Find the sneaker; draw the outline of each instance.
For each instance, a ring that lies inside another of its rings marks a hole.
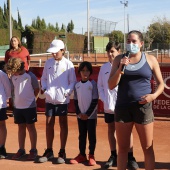
[[[106,163],[105,166],[106,169],[110,167],[118,165],[117,164],[117,156],[114,156],[112,154]]]
[[[39,158],[38,162],[42,163],[46,162],[50,159],[54,157],[53,150],[51,149],[46,149],[42,157]]]
[[[133,157],[128,157],[127,169],[130,170],[135,170],[139,169],[139,167],[137,163],[135,158]]]
[[[62,164],[65,163],[66,155],[66,153],[64,152],[59,152],[58,155],[57,162],[58,164]]]
[[[27,158],[29,160],[35,160],[35,158],[36,158],[38,153],[37,149],[32,149],[29,151],[30,153]]]
[[[87,160],[86,154],[85,156],[84,156],[80,154],[78,156],[73,159],[70,160],[71,165],[72,164],[76,164],[80,163],[88,161]]]
[[[17,153],[15,155],[14,154],[12,158],[13,160],[17,160],[24,156],[26,153],[25,154],[25,149],[19,149]]]
[[[94,155],[89,154],[89,163],[87,163],[91,166],[92,166],[96,165],[96,161],[95,160]]]
[[[0,148],[0,159],[5,159],[7,157],[6,150],[4,146],[3,146],[1,147]]]

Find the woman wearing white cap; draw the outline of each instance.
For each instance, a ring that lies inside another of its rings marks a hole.
[[[45,64],[43,72],[41,79],[41,83],[42,89],[43,90],[46,97],[46,113],[45,111],[46,119],[46,134],[47,148],[44,153],[42,157],[39,158],[39,162],[45,162],[47,161],[54,156],[53,153],[53,146],[54,132],[55,116],[59,116],[60,134],[61,148],[58,154],[57,164],[58,163],[65,163],[66,154],[65,153],[65,149],[68,133],[67,112],[68,110],[69,96],[72,92],[74,88],[74,86],[76,82],[76,77],[73,63],[64,57],[64,45],[63,41],[59,40],[53,40],[47,52],[52,53],[53,57],[53,58],[48,59]]]

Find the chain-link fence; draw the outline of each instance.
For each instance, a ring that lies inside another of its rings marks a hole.
[[[101,64],[108,61],[107,55],[106,52],[104,52],[102,53],[93,49],[92,49],[89,51],[85,50],[81,48],[68,48],[65,54],[65,57],[72,61],[74,64],[78,64],[83,61],[89,61],[93,63],[94,64]],[[160,63],[170,63],[170,44],[158,43],[154,44],[152,44],[149,49],[147,44],[144,45],[143,50],[149,54],[153,55],[157,58]],[[44,47],[45,45],[46,49],[49,47],[49,42],[42,42],[38,44],[37,44],[33,51],[35,52],[32,54],[31,55],[31,62],[33,66],[43,66],[46,60],[50,57],[52,57],[52,55],[45,52]],[[0,61],[3,61],[4,59],[5,53],[9,46],[7,45],[0,48]],[[123,48],[123,43],[122,46]]]

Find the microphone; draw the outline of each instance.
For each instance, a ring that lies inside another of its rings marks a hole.
[[[122,58],[126,56],[127,57],[129,58],[130,52],[128,50],[127,52],[123,54]],[[122,65],[121,74],[124,74],[125,66],[126,65]]]

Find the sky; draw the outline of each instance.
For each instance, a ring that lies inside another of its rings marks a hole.
[[[128,7],[125,7],[124,3],[127,1],[122,0],[123,4],[118,0],[89,0],[89,18],[92,17],[100,19],[107,21],[116,22],[115,30],[119,30],[124,32],[124,20],[125,22],[125,32],[128,32],[128,28],[127,25],[129,25],[129,31],[132,30],[146,31],[149,25],[151,24],[159,18],[165,18],[170,22],[170,0],[128,0]],[[21,17],[23,26],[27,25],[31,25],[33,19],[35,19],[39,16],[45,19],[46,24],[50,23],[54,25],[57,22],[60,28],[62,24],[66,25],[72,20],[74,24],[74,33],[84,34],[87,30],[87,0],[11,0],[11,11],[13,18],[17,20],[17,9],[19,10]],[[7,0],[0,0],[0,6],[3,8]],[[129,24],[127,24],[127,18],[129,18]],[[112,26],[110,32],[115,28]],[[125,13],[125,20],[124,17],[124,11]]]

